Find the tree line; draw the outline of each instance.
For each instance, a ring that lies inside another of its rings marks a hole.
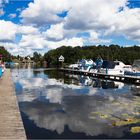
[[[53,67],[57,65],[58,63],[58,59],[60,55],[63,55],[65,59],[65,62],[63,62],[67,65],[70,64],[75,63],[80,59],[91,59],[94,61],[96,60],[98,56],[101,56],[103,60],[112,60],[110,61],[118,60],[122,61],[126,64],[133,64],[133,61],[137,59],[140,59],[140,47],[138,46],[126,47],[122,47],[118,45],[113,45],[107,46],[103,45],[99,45],[97,46],[90,46],[78,47],[80,46],[75,47],[67,46],[63,46],[59,48],[52,50],[49,51],[42,56],[42,55],[36,52],[34,52],[33,56],[33,60],[39,64],[41,65],[44,62],[42,61],[47,61],[48,68],[49,67]]]
[[[49,51],[42,55],[40,53],[36,52],[33,53],[33,57],[30,58],[39,66],[43,66],[44,61],[46,61],[48,67],[54,67],[58,65],[59,64],[58,59],[61,56],[59,55],[63,55],[65,59],[64,64],[67,65],[74,63],[81,59],[91,59],[94,61],[96,60],[98,56],[100,56],[105,60],[112,60],[110,61],[118,60],[122,61],[126,64],[133,64],[133,61],[139,59],[140,59],[140,47],[138,46],[126,47],[122,47],[118,45],[113,45],[107,46],[103,45],[100,45],[96,46],[90,46],[78,47],[80,46],[75,47],[67,46],[63,46],[59,48],[52,50]],[[22,57],[18,55],[19,56],[13,56],[2,46],[0,46],[0,55],[2,55],[3,61],[7,61],[9,62],[13,60],[14,58],[22,60]]]
[[[2,59],[2,61],[6,62],[10,62],[11,60],[11,54],[2,46],[0,46],[0,59]]]

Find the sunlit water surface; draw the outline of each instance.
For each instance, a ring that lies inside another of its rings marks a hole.
[[[67,75],[63,73],[55,71],[46,71],[36,72],[32,69],[12,69],[12,75],[15,86],[16,93],[19,104],[20,109],[23,122],[27,136],[27,138],[32,139],[62,138],[78,138],[82,139],[89,138],[140,138],[140,133],[135,133],[131,131],[133,127],[140,126],[140,87],[133,85],[129,85],[122,83],[97,79],[93,79],[93,78],[75,75]]]

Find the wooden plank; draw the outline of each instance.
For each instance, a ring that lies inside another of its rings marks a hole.
[[[0,80],[0,139],[26,139],[25,131],[23,125],[17,101],[13,84],[11,76],[11,74],[10,70],[6,70],[3,76]]]

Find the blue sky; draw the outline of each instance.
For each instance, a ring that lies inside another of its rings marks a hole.
[[[0,0],[0,44],[6,47],[10,52],[15,54],[26,55],[31,54],[35,51],[40,51],[38,52],[44,53],[50,49],[54,49],[63,45],[77,46],[92,45],[97,45],[101,44],[104,45],[117,44],[125,47],[135,45],[140,45],[140,0],[82,0],[18,0]]]

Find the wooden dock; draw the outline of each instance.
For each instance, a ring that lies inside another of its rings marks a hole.
[[[26,138],[25,132],[22,121],[20,114],[20,113],[16,97],[14,87],[11,76],[11,74],[10,70],[6,70],[3,76],[0,80],[0,139],[5,140],[14,139],[18,140],[19,138],[20,140],[23,139],[25,140]]]
[[[41,72],[48,71],[57,70],[57,68],[36,68],[38,69],[33,69],[34,72]]]
[[[102,73],[85,72],[83,71],[71,69],[60,68],[62,69],[58,69],[61,71],[72,74],[83,75],[97,78],[109,80],[118,81],[126,83],[136,84],[140,85],[140,77],[134,76],[119,75],[110,75]]]

